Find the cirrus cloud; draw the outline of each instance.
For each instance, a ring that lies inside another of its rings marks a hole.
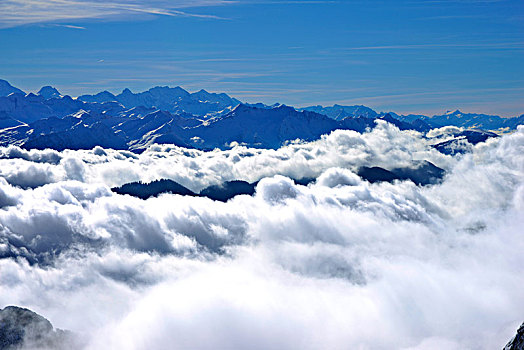
[[[200,0],[196,1],[184,0],[169,1],[163,0],[144,1],[128,0],[103,1],[97,0],[5,0],[0,3],[0,27],[12,27],[26,24],[59,21],[68,21],[84,19],[106,18],[141,15],[150,15],[177,16],[218,19],[219,17],[209,14],[200,14],[188,12],[181,9],[192,7],[215,6],[234,3],[234,1],[216,0]],[[83,27],[69,25],[69,27],[85,29]]]

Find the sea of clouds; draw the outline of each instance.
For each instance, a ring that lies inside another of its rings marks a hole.
[[[142,154],[98,148],[84,151],[27,151],[16,147],[0,148],[0,307],[11,305],[25,306],[47,317],[55,326],[79,333],[88,349],[501,349],[524,318],[524,129],[472,147],[470,153],[453,157],[439,153],[416,131],[401,131],[383,121],[371,132],[336,131],[314,142],[289,144],[277,150],[251,149],[240,146],[207,152],[166,145],[153,146]],[[238,196],[224,204],[204,198],[166,194],[146,200],[114,194],[109,188],[137,180],[148,181],[163,178],[172,179],[194,191],[229,180],[260,181],[253,196]],[[417,160],[427,160],[447,171],[441,184],[421,187],[409,181],[369,184],[354,174],[360,166],[378,166],[388,169],[406,166]],[[308,186],[297,185],[290,179],[318,178]]]

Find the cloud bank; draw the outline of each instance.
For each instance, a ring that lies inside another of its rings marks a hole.
[[[0,307],[9,304],[23,305],[47,317],[56,327],[74,330],[87,338],[86,349],[174,349],[273,348],[336,349],[500,349],[512,336],[524,313],[523,236],[524,214],[524,129],[472,147],[473,152],[453,157],[439,154],[417,132],[403,131],[383,122],[371,132],[336,131],[315,142],[290,145],[274,151],[236,147],[231,150],[206,152],[165,145],[152,147],[141,155],[99,148],[88,151],[24,151],[14,147],[0,149]],[[108,188],[125,182],[166,177],[195,190],[230,179],[260,180],[254,196],[238,196],[226,203],[167,194],[145,200],[114,194]],[[359,166],[399,167],[415,160],[428,160],[448,171],[442,183],[421,188],[409,181],[370,184],[354,174]],[[307,186],[297,185],[289,178],[314,177],[318,180]]]

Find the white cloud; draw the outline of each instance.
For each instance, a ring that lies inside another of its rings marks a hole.
[[[397,128],[389,124],[380,122],[378,126],[370,132],[362,134],[352,131],[338,130],[312,143],[291,145],[275,150],[249,149],[241,146],[225,151],[216,150],[211,152],[184,149],[170,145],[156,145],[139,155],[126,151],[103,150],[99,147],[89,151],[65,151],[60,153],[48,150],[27,152],[14,147],[0,149],[0,174],[14,172],[12,162],[18,162],[18,167],[36,166],[43,169],[53,169],[55,182],[63,179],[78,180],[79,175],[65,168],[67,158],[81,158],[86,164],[82,177],[86,183],[103,183],[111,187],[138,180],[147,181],[164,178],[168,178],[178,182],[194,191],[198,191],[207,186],[231,180],[243,180],[252,182],[278,174],[298,179],[311,177],[315,178],[328,169],[335,167],[347,168],[354,172],[361,166],[379,166],[390,169],[409,165],[415,160],[427,160],[442,168],[447,169],[457,161],[450,156],[446,156],[433,149],[428,141],[422,138],[419,133],[410,131],[402,132]],[[21,159],[31,160],[42,164],[24,163]],[[58,162],[60,166],[50,167]],[[52,176],[47,181],[52,182]]]
[[[473,147],[472,153],[454,158],[435,153],[421,136],[382,124],[373,131],[362,135],[348,131],[336,132],[315,142],[284,147],[278,150],[258,150],[239,147],[229,151],[204,152],[159,145],[140,155],[101,149],[53,153],[52,162],[41,162],[50,151],[8,152],[14,159],[0,159],[0,254],[14,258],[0,259],[0,306],[14,304],[29,307],[49,318],[57,326],[85,334],[89,349],[255,348],[406,349],[500,349],[509,339],[524,315],[522,235],[524,199],[524,128],[504,137]],[[165,195],[145,201],[109,192],[122,173],[139,180],[168,176],[195,188],[235,178],[261,180],[254,196],[239,196],[225,203],[199,198]],[[354,170],[362,165],[397,167],[414,159],[427,159],[449,170],[442,184],[420,187],[408,181],[372,185],[355,177]],[[9,184],[12,174],[22,179],[32,166],[42,166],[52,174],[50,184],[24,189]],[[280,174],[319,176],[316,183],[301,187]]]
[[[11,27],[26,24],[34,23],[82,19],[104,18],[120,16],[147,15],[182,16],[205,18],[219,18],[213,15],[191,13],[180,10],[188,7],[211,6],[222,5],[232,3],[231,1],[217,0],[199,0],[195,1],[185,0],[177,0],[173,1],[161,0],[146,1],[126,0],[103,1],[97,0],[5,0],[0,3],[0,27]],[[67,24],[68,28],[83,29],[83,27]]]

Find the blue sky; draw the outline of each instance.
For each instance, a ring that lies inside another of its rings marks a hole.
[[[248,102],[283,103],[296,106],[343,104],[365,104],[377,110],[410,113],[438,114],[450,109],[514,116],[524,113],[524,0],[515,0],[287,1],[242,0],[232,1],[208,0],[88,0],[1,0],[0,5],[0,77],[27,91],[37,91],[41,85],[51,84],[64,93],[74,96],[106,89],[115,93],[127,86],[136,92],[157,85],[181,86],[191,91],[202,89],[224,92]]]

